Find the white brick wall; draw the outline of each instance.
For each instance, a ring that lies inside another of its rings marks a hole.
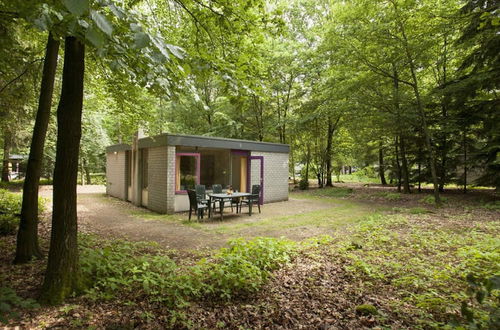
[[[106,154],[106,173],[107,181],[106,192],[108,195],[122,199],[126,199],[126,151],[121,151],[119,152],[111,152]]]
[[[171,214],[174,213],[175,197],[175,172],[176,150],[176,146],[167,146],[167,165],[168,169],[167,178],[167,185],[166,189],[167,197],[167,213]]]
[[[167,194],[168,174],[169,170],[168,166],[167,155],[168,155],[166,146],[149,148],[148,157],[148,208],[159,213],[164,213],[168,212],[168,201]]]
[[[288,193],[289,155],[285,153],[255,152],[251,152],[251,156],[263,156],[264,160],[263,162],[264,168],[264,203],[288,200]],[[251,182],[253,182],[255,178],[251,178]],[[254,171],[252,167],[252,176]]]

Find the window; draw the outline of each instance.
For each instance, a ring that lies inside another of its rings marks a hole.
[[[176,191],[180,192],[189,189],[194,189],[196,184],[199,184],[200,170],[200,155],[197,153],[181,153],[176,155]]]

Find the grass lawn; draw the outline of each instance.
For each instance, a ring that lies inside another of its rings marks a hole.
[[[296,212],[280,215],[279,205],[266,206],[261,215],[200,222],[186,222],[186,214],[162,215],[131,207],[133,218],[174,225],[171,228],[188,228],[210,240],[229,240],[228,248],[216,249],[209,253],[178,254],[155,244],[106,239],[98,235],[84,235],[80,238],[82,271],[91,284],[84,295],[73,298],[62,306],[29,309],[16,307],[14,302],[8,301],[20,315],[7,324],[41,328],[53,326],[80,328],[111,326],[121,328],[300,328],[334,327],[339,328],[414,328],[497,327],[499,309],[500,243],[500,203],[492,192],[479,192],[466,195],[448,193],[444,207],[434,208],[426,194],[403,195],[391,190],[382,190],[363,186],[342,185],[338,187],[291,193],[290,197],[297,207]],[[10,265],[15,239],[13,235],[0,237],[0,245],[6,252],[0,261],[2,281],[22,298],[34,297],[42,277],[45,261],[36,261],[29,265],[17,266]],[[49,233],[42,230],[42,243],[45,250]],[[111,207],[120,207],[115,203],[107,203]],[[300,236],[296,232],[310,233]]]

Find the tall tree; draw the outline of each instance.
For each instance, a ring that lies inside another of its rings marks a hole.
[[[38,189],[42,166],[46,133],[49,122],[57,63],[59,45],[59,41],[55,40],[49,32],[47,43],[41,83],[39,100],[37,114],[31,142],[30,151],[23,188],[23,194],[21,216],[17,239],[17,245],[14,263],[24,263],[30,261],[33,257],[40,258],[42,257],[38,242]]]
[[[45,276],[40,299],[43,303],[54,304],[59,303],[70,294],[81,287],[79,272],[77,240],[77,225],[76,188],[78,172],[78,158],[81,133],[85,48],[84,44],[75,37],[65,37],[65,50],[61,97],[57,111],[58,129],[56,160],[54,175],[53,209],[51,237],[47,271]]]

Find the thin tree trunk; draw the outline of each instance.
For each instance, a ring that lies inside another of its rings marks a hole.
[[[311,144],[307,144],[307,151],[306,162],[306,166],[305,179],[307,183],[307,187],[308,189],[309,183],[308,185],[309,175],[310,157],[311,150],[310,145]]]
[[[326,186],[331,187],[333,186],[332,181],[332,150],[333,138],[334,126],[330,117],[328,120],[327,142],[326,153],[326,176],[327,174],[326,182]]]
[[[401,180],[402,176],[401,172],[401,168],[399,160],[399,154],[398,141],[398,137],[396,137],[395,144],[396,165],[397,169],[397,180],[398,178],[397,188],[398,192],[401,192]]]
[[[463,132],[463,148],[464,166],[464,174],[463,191],[464,195],[467,191],[467,152],[466,133],[466,129],[464,129]]]
[[[88,167],[88,163],[86,159],[84,157],[83,159],[83,168],[85,172],[86,184],[90,185],[92,184],[91,179],[90,171]]]
[[[420,194],[421,190],[421,164],[422,152],[420,147],[419,146],[418,157],[418,191]]]
[[[386,179],[385,176],[385,171],[384,158],[383,153],[382,142],[379,142],[379,175],[381,180],[381,184],[383,185],[387,185]]]
[[[33,257],[38,258],[42,257],[38,242],[38,195],[39,181],[42,169],[45,140],[50,116],[59,47],[59,41],[57,41],[49,34],[47,43],[42,76],[38,108],[33,133],[29,156],[23,188],[23,194],[21,216],[17,240],[16,255],[13,263],[18,264],[30,261]]]
[[[421,122],[422,129],[424,134],[425,142],[429,155],[430,167],[434,190],[434,198],[437,206],[441,206],[441,200],[439,192],[439,187],[436,168],[436,161],[432,146],[432,139],[431,132],[429,131],[426,117],[423,104],[420,93],[414,60],[410,50],[404,26],[399,19],[399,13],[397,5],[395,1],[391,1],[394,7],[398,19],[397,23],[401,31],[402,39],[412,79],[412,85]]]
[[[444,192],[444,186],[446,183],[446,171],[448,146],[446,129],[441,130],[442,137],[441,160],[440,168],[439,187],[439,192]],[[444,53],[443,60],[443,78],[441,84],[443,87],[447,82],[447,46],[448,44],[447,35],[445,32],[444,37],[444,42],[443,49]],[[443,96],[441,102],[443,121],[443,125],[448,125],[448,119],[447,106],[449,100],[447,96]]]
[[[3,158],[2,167],[1,181],[4,182],[9,182],[9,161],[11,145],[11,134],[9,130],[9,128],[4,128]]]
[[[77,232],[76,190],[78,171],[78,158],[81,135],[82,108],[83,98],[84,58],[84,44],[74,37],[66,37],[62,88],[59,106],[57,112],[58,131],[55,168],[54,173],[53,210],[51,240],[47,267],[40,299],[41,303],[54,304],[60,303],[71,294],[81,288],[78,259]]]
[[[401,170],[403,181],[403,193],[408,194],[406,193],[410,193],[409,175],[408,164],[406,154],[406,148],[403,135],[402,137],[401,135],[399,139],[400,144],[401,162]]]

